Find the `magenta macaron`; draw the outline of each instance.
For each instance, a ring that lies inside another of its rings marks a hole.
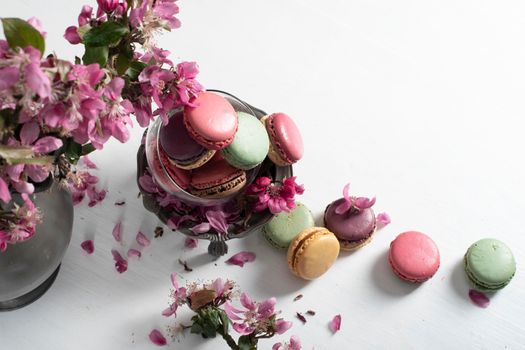
[[[408,231],[397,236],[395,240],[391,242],[389,254],[389,261],[393,271],[399,278],[411,282],[423,282],[433,277],[439,268],[440,264],[440,255],[438,247],[430,237],[420,232],[414,231]]]
[[[200,92],[193,101],[193,106],[186,106],[184,110],[184,123],[191,137],[199,144],[210,150],[219,150],[223,149],[232,143],[238,127],[238,120],[236,112],[231,104],[223,97],[217,94],[210,92]]]
[[[294,164],[302,158],[304,151],[304,146],[301,134],[295,122],[287,115],[283,113],[275,113],[263,117],[261,120],[265,126],[270,139],[270,149],[268,155],[269,157],[276,165],[283,166]]]

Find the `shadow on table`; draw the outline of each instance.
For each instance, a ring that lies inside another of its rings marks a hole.
[[[451,279],[451,286],[458,295],[465,301],[470,302],[468,297],[470,288],[467,279],[464,268],[464,263],[462,258],[456,264],[452,272]]]
[[[408,295],[417,289],[422,284],[418,283],[412,283],[404,281],[399,278],[393,273],[388,260],[388,251],[386,251],[380,255],[379,255],[372,268],[371,277],[375,285],[386,295],[394,297],[402,297]]]

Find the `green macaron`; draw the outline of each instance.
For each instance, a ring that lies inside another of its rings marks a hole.
[[[305,229],[310,228],[314,226],[314,219],[309,209],[303,204],[298,202],[295,208],[289,212],[282,212],[271,219],[263,228],[264,235],[268,242],[275,247],[282,249],[286,249],[294,238],[296,236]]]
[[[512,279],[516,271],[516,262],[513,254],[509,247],[499,240],[487,238],[478,241],[471,245],[467,251],[464,258],[465,270],[468,278],[475,289],[484,292],[495,292],[505,287]]]
[[[268,154],[270,143],[266,129],[262,123],[255,117],[246,113],[238,112],[238,129],[231,144],[221,151],[224,158],[233,166],[239,169],[248,170],[253,168],[262,163]]]

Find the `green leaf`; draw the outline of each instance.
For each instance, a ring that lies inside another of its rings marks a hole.
[[[82,148],[81,155],[84,156],[89,154],[94,151],[95,151],[95,147],[90,143],[82,146]]]
[[[83,41],[86,46],[102,47],[107,46],[114,46],[118,44],[122,38],[129,33],[128,27],[112,21],[102,23],[100,26],[93,28],[86,33],[83,37]]]
[[[94,47],[86,46],[85,48],[85,52],[82,58],[84,64],[88,64],[97,63],[102,67],[106,65],[108,59],[108,55],[109,51],[108,47]]]
[[[139,76],[143,69],[147,67],[148,66],[144,63],[139,61],[132,61],[129,66],[125,74],[132,80],[137,80]]]
[[[222,329],[224,334],[227,334],[229,331],[229,327],[230,321],[227,315],[224,311],[220,309],[219,311],[219,315],[222,325]]]
[[[82,153],[82,145],[79,144],[72,139],[70,137],[65,143],[64,149],[64,153],[67,159],[70,163],[75,164],[77,163]]]
[[[45,50],[45,42],[43,37],[40,32],[27,22],[19,18],[2,18],[2,22],[5,36],[10,47],[15,48],[19,47],[24,48],[31,46],[40,51],[42,56]]]
[[[254,344],[249,336],[241,336],[238,341],[238,345],[240,350],[251,350],[256,349],[256,344]]]

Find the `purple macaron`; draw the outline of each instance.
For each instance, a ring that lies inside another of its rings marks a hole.
[[[169,120],[168,124],[164,126],[160,129],[159,136],[160,144],[165,153],[169,158],[177,167],[188,170],[197,168],[203,165],[211,159],[215,153],[215,151],[206,149],[195,141],[189,134],[184,124],[183,113],[180,111],[173,114]]]

